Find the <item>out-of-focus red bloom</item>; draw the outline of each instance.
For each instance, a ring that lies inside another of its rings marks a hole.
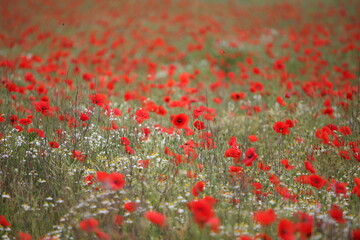
[[[123,208],[129,212],[133,212],[137,209],[138,205],[136,202],[128,202],[126,203],[125,203],[123,207],[125,207]]]
[[[199,130],[202,130],[206,128],[206,127],[204,123],[204,122],[197,120],[194,122],[194,127]]]
[[[88,232],[93,232],[98,228],[99,224],[98,220],[94,218],[87,218],[89,219],[85,219],[80,222],[79,225],[82,230]]]
[[[125,176],[121,174],[114,172],[116,173],[111,173],[109,174],[107,182],[108,182],[109,186],[112,190],[117,190],[122,189],[125,183],[125,179],[124,181]]]
[[[310,184],[311,185],[319,189],[325,185],[327,181],[320,176],[315,174],[311,175],[310,175],[308,179]]]
[[[242,152],[237,148],[230,148],[226,150],[224,156],[225,157],[240,158]]]
[[[254,142],[258,141],[258,137],[255,135],[249,135],[248,137],[249,141]]]
[[[268,235],[264,233],[260,233],[256,235],[255,234],[254,240],[272,240],[272,238]]]
[[[307,170],[312,173],[315,174],[316,174],[316,172],[313,166],[310,161],[305,161],[304,164]]]
[[[18,234],[17,232],[16,240],[32,240],[32,236],[30,234],[23,232],[19,232]]]
[[[264,88],[262,83],[258,82],[253,82],[250,87],[250,91],[253,92],[261,91],[260,92],[264,89],[262,88]],[[254,71],[254,73],[258,74],[261,72],[258,72],[258,73]],[[258,68],[254,68],[254,70],[256,69]]]
[[[328,212],[331,217],[337,222],[339,223],[343,223],[347,221],[343,218],[343,213],[342,209],[338,206],[334,204],[333,206],[332,204],[332,207]]]
[[[295,240],[295,236],[294,234],[295,230],[295,226],[294,223],[287,219],[281,219],[278,226],[278,235],[280,239],[287,240]]]
[[[86,185],[90,185],[94,183],[95,181],[96,180],[94,175],[92,174],[89,175],[85,177],[84,176],[84,181],[88,184]]]
[[[134,149],[129,146],[125,146],[125,152],[130,155],[135,153]]]
[[[270,225],[275,221],[277,216],[273,210],[274,209],[268,209],[270,210],[260,211],[256,211],[254,214],[254,220],[264,226],[266,226]]]
[[[121,137],[120,142],[121,144],[125,146],[129,146],[131,144],[128,138],[124,137]]]
[[[150,221],[155,224],[161,226],[159,227],[164,227],[165,225],[166,217],[162,214],[156,211],[149,211],[145,213],[145,217]]]
[[[107,103],[107,98],[105,94],[92,94],[94,95],[89,95],[89,97],[93,104],[97,105],[101,107],[104,107]]]
[[[295,126],[295,122],[294,121],[290,119],[286,119],[285,122],[288,126],[290,128],[294,127]]]
[[[112,239],[111,238],[110,235],[104,232],[99,229],[97,229],[96,228],[95,233],[99,239],[108,240]]]
[[[82,162],[84,162],[85,158],[86,158],[86,154],[82,153],[81,151],[73,150],[72,153],[72,157]]]
[[[148,168],[150,164],[150,160],[148,159],[144,160],[138,160],[138,165],[139,167]]]
[[[203,199],[193,201],[188,203],[187,205],[190,211],[192,212],[195,222],[201,226],[199,227],[203,227],[205,223],[215,216],[215,214],[213,210],[213,204],[207,199],[203,198]]]
[[[282,106],[286,106],[287,105],[285,101],[284,101],[282,97],[278,96],[276,99],[277,103]]]
[[[239,240],[252,240],[254,239],[247,235],[243,235],[239,237]]]
[[[171,119],[173,125],[179,129],[181,129],[187,127],[189,120],[189,119],[188,115],[184,114],[185,113],[182,113],[178,114],[172,117],[172,121]]]
[[[28,118],[23,118],[19,120],[19,123],[22,125],[28,125],[32,123],[32,120]]]
[[[122,225],[125,219],[124,217],[119,215],[115,215],[114,223],[117,225]]]
[[[98,171],[96,174],[97,176],[97,181],[102,183],[105,187],[110,189],[113,190],[119,190],[123,188],[125,184],[125,176],[121,174],[115,172],[110,174],[105,172]]]
[[[24,130],[22,126],[18,125],[15,125],[14,128],[19,132],[23,131]]]
[[[232,174],[238,175],[242,172],[243,168],[238,166],[229,166],[229,173]]]
[[[243,163],[247,166],[252,166],[252,162],[256,160],[258,156],[255,151],[257,149],[253,148],[248,148],[245,153],[245,158],[243,159]]]
[[[238,101],[245,98],[246,97],[245,93],[241,92],[237,92],[239,93],[231,93],[231,99],[234,101]]]
[[[289,164],[288,159],[283,159],[279,162],[288,170],[290,170],[294,169],[294,166]]]
[[[295,225],[295,230],[296,232],[300,232],[300,239],[302,240],[310,238],[312,234],[313,230],[313,224],[314,222],[313,217],[303,212],[297,212],[293,214],[295,215],[293,216],[297,219],[297,223]]]
[[[352,191],[352,194],[355,194],[359,196],[360,198],[360,178],[355,178],[353,179],[356,185],[354,187]]]
[[[41,112],[43,115],[47,115],[51,112],[51,108],[49,102],[45,101],[41,101],[37,102],[33,102],[33,104],[35,107],[37,112]]]
[[[334,112],[333,108],[329,107],[324,109],[323,109],[322,113],[325,115],[327,115],[332,118],[334,118],[333,113]]]
[[[334,181],[332,184],[332,188],[336,194],[336,195],[343,194],[345,196],[347,192],[347,189],[346,188],[348,184],[344,182],[340,182]]]
[[[54,141],[50,142],[49,141],[49,146],[52,148],[59,148],[60,145],[56,142]]]
[[[208,225],[213,232],[219,232],[219,228],[221,224],[220,219],[217,217],[213,217],[209,219],[206,223],[206,225]]]
[[[230,137],[230,138],[228,142],[228,145],[233,148],[238,148],[239,147],[239,143],[238,145],[237,140],[235,136],[234,136]]]
[[[351,234],[352,238],[352,240],[360,240],[360,228],[356,229],[354,229]]]
[[[7,220],[4,215],[0,215],[0,225],[4,226],[5,227],[10,227],[11,225]]]
[[[340,127],[339,131],[345,136],[353,134],[352,133],[351,128],[347,126],[344,126]]]
[[[273,126],[274,131],[278,133],[282,133],[280,134],[285,135],[290,134],[289,127],[286,123],[279,121],[280,122],[276,122]]]
[[[80,116],[80,120],[82,121],[86,121],[90,119],[90,118],[87,114],[83,113],[81,113]]]
[[[198,196],[200,192],[202,192],[205,186],[205,183],[201,181],[198,182],[194,185],[192,189],[192,193],[194,196]]]
[[[146,120],[150,118],[148,111],[142,108],[138,109],[135,113],[135,120],[140,124]]]

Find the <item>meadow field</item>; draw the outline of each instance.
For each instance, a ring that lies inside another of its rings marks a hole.
[[[98,0],[58,1],[50,0],[0,1],[0,233],[1,239],[32,240],[90,239],[170,240],[183,239],[294,240],[343,239],[360,240],[360,16],[360,0],[267,0],[223,0],[137,0],[102,1]]]

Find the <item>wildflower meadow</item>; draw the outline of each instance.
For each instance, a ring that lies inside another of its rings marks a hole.
[[[174,240],[178,239],[303,240],[333,239],[360,240],[360,0],[318,0],[120,0],[116,1],[96,0],[59,1],[51,0],[0,0],[0,239],[38,240],[85,239]]]

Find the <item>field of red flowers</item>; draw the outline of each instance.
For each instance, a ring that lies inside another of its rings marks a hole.
[[[340,1],[335,0],[243,1],[168,0],[110,1],[92,0],[64,1],[42,0],[1,1],[0,18],[0,233],[2,239],[41,240],[70,239],[226,239],[253,240],[360,239],[360,92],[360,2],[356,0]]]

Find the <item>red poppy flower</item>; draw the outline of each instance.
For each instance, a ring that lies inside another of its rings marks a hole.
[[[124,217],[119,215],[115,215],[114,223],[117,225],[122,225],[125,219]]]
[[[97,178],[97,181],[101,182],[104,186],[110,189],[115,190],[119,190],[123,188],[125,183],[125,179],[124,181],[125,176],[121,174],[115,172],[110,174],[105,172],[98,171],[96,174]]]
[[[57,142],[53,141],[51,142],[49,142],[49,146],[52,148],[58,148],[60,146]]]
[[[242,167],[236,166],[229,166],[229,170],[228,170],[230,174],[234,174],[237,175],[241,173],[243,169]]]
[[[125,183],[125,179],[124,181],[125,176],[121,174],[114,172],[116,173],[113,173],[109,174],[108,178],[107,182],[108,180],[109,187],[113,190],[118,190],[123,188]]]
[[[351,234],[352,235],[352,239],[355,240],[360,240],[360,228],[356,229],[354,229]]]
[[[284,101],[282,97],[278,96],[276,99],[277,103],[282,106],[286,106],[287,105],[285,101]]]
[[[290,128],[294,127],[295,125],[294,121],[290,119],[286,119],[285,122],[288,126]]]
[[[332,205],[332,207],[328,212],[331,217],[337,222],[339,223],[343,223],[347,221],[343,218],[343,213],[342,209],[338,206],[336,205]]]
[[[40,102],[35,102],[33,103],[35,107],[37,112],[41,112],[42,114],[46,115],[50,112],[51,108],[49,102],[45,101],[38,101]]]
[[[155,224],[160,226],[161,227],[165,226],[166,217],[160,213],[155,211],[149,211],[145,213],[145,217],[150,221]]]
[[[200,225],[200,227],[203,227],[206,222],[215,215],[213,209],[212,205],[208,200],[204,198],[205,199],[196,200],[188,203],[187,205],[192,213],[193,213],[194,221]]]
[[[289,164],[288,159],[283,159],[279,162],[288,170],[290,170],[294,169],[294,166]]]
[[[19,120],[19,123],[22,125],[28,125],[32,123],[32,120],[28,118],[23,118]]]
[[[231,97],[233,101],[238,101],[245,98],[245,93],[241,92],[237,93],[231,93]]]
[[[274,209],[268,209],[270,210],[260,211],[256,211],[254,214],[254,220],[261,224],[261,225],[266,226],[270,225],[275,221],[277,216],[273,210]]]
[[[282,122],[278,121],[280,122],[276,122],[273,126],[273,128],[277,133],[281,133],[283,135],[290,134],[289,127],[286,123]]]
[[[16,239],[19,240],[32,240],[32,236],[30,234],[23,232],[19,232],[18,234],[17,232],[17,236]]]
[[[253,238],[247,235],[244,235],[240,236],[239,240],[253,240]]]
[[[4,226],[5,227],[10,227],[11,225],[7,220],[5,217],[6,216],[0,215],[0,225]]]
[[[89,175],[85,177],[84,176],[84,181],[88,184],[86,185],[90,185],[94,183],[95,181],[95,176],[92,174]]]
[[[139,205],[135,202],[128,202],[124,204],[124,209],[128,211],[128,212],[132,212],[136,210],[138,206]]]
[[[194,122],[194,127],[199,130],[202,130],[206,128],[205,124],[204,123],[204,122],[198,120]]]
[[[295,240],[294,231],[295,233],[295,227],[294,223],[289,220],[285,219],[281,219],[278,226],[278,235],[281,239],[286,240]]]
[[[248,137],[249,141],[254,142],[258,141],[258,139],[256,135],[249,135]]]
[[[87,114],[83,113],[81,113],[80,118],[81,121],[86,121],[90,119],[90,118]]]
[[[219,232],[219,228],[221,223],[219,218],[217,217],[213,217],[209,219],[206,223],[206,225],[208,225],[213,232]]]
[[[298,222],[296,223],[295,228],[297,232],[300,232],[300,239],[307,239],[312,235],[313,229],[313,225],[314,221],[313,217],[303,212],[299,211],[299,212],[294,213],[294,217],[296,218]]]
[[[245,159],[243,159],[243,163],[247,166],[252,166],[252,162],[256,160],[258,156],[255,151],[255,148],[248,148],[245,153]]]
[[[241,158],[240,157],[242,152],[237,148],[230,148],[226,150],[224,156],[225,157]]]
[[[129,146],[130,144],[130,143],[129,139],[125,137],[121,137],[120,142],[121,144],[125,146]]]
[[[97,219],[93,218],[87,218],[89,219],[82,220],[79,224],[80,228],[84,231],[88,232],[92,232],[96,230],[99,225],[99,223]]]
[[[198,196],[200,192],[202,192],[205,186],[204,182],[200,181],[196,183],[192,189],[192,193],[194,196]]]
[[[342,128],[341,126],[339,130],[344,136],[348,135],[351,135],[352,133],[351,128],[347,126],[342,126]]]
[[[133,150],[134,149],[129,146],[125,146],[125,152],[130,155],[135,153],[135,151]]]
[[[310,161],[305,161],[304,163],[307,170],[312,173],[315,174],[316,172],[313,166]]]
[[[148,111],[142,108],[138,109],[135,113],[135,120],[140,124],[146,120],[150,118]]]
[[[72,157],[77,159],[78,160],[82,162],[84,162],[85,158],[86,158],[86,154],[82,153],[81,151],[73,150],[72,153]]]
[[[314,175],[310,175],[308,179],[310,184],[315,187],[319,189],[325,185],[326,184],[326,180],[321,177],[318,175],[312,174]]]
[[[24,130],[22,126],[18,125],[15,125],[14,128],[19,132],[23,131]]]
[[[96,229],[95,232],[96,236],[97,234],[98,239],[109,240],[111,239],[111,236],[108,234],[104,232],[99,229]]]
[[[348,184],[344,182],[335,182],[333,185],[334,193],[335,191],[336,195],[340,194],[344,194],[344,196],[346,195],[347,191],[346,187],[347,187]]]
[[[172,124],[179,129],[181,129],[187,127],[189,120],[189,119],[188,115],[184,114],[185,113],[182,113],[178,114],[174,116],[173,116],[172,120]]]
[[[100,107],[104,107],[107,102],[107,98],[105,94],[96,94],[92,95],[89,95],[89,97],[93,104],[100,106]]]

